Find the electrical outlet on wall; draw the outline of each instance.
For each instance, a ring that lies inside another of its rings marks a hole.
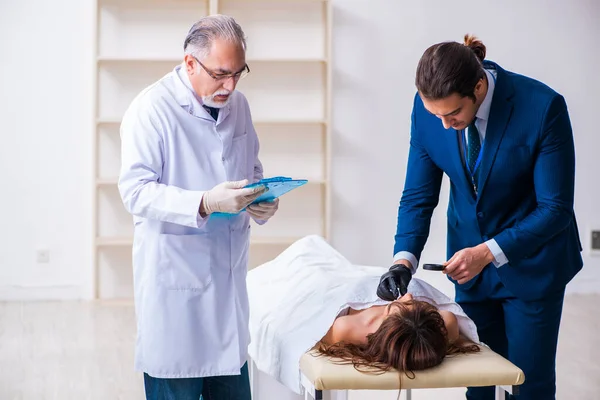
[[[591,249],[595,251],[600,251],[600,230],[593,230],[591,236]]]
[[[41,250],[37,250],[36,255],[37,263],[49,263],[50,261],[50,250],[46,249],[39,249]]]

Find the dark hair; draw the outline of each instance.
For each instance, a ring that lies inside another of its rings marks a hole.
[[[443,42],[431,46],[425,51],[418,64],[415,83],[420,95],[428,99],[437,100],[445,98],[455,93],[463,97],[469,97],[475,102],[474,90],[478,81],[484,77],[484,72],[482,64],[486,54],[486,46],[478,39],[474,35],[466,34],[464,38],[464,45],[457,42]]]
[[[414,371],[430,368],[440,364],[446,355],[461,353],[479,352],[479,347],[474,344],[459,347],[449,343],[447,330],[442,317],[435,306],[423,301],[413,301],[392,304],[399,308],[398,312],[389,314],[376,332],[368,335],[366,344],[356,344],[341,342],[330,345],[319,342],[317,350],[320,354],[336,358],[332,362],[344,364],[353,364],[356,369],[360,371],[362,366],[362,372],[381,373],[394,369],[405,372],[409,378],[414,378]]]

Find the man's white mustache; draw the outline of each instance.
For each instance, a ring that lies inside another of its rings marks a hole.
[[[221,90],[223,91],[218,91],[213,94],[212,97],[219,96],[226,96],[230,95],[231,92],[229,91],[225,91]]]

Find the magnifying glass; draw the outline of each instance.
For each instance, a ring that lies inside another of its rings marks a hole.
[[[445,267],[444,265],[440,264],[424,264],[423,267],[423,269],[427,270],[436,271],[443,271]]]

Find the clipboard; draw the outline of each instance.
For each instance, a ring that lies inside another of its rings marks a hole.
[[[247,185],[243,188],[250,188],[258,186],[265,186],[268,190],[255,199],[251,204],[268,201],[272,201],[291,191],[308,183],[308,180],[304,179],[293,179],[289,177],[279,176],[269,178],[265,178],[253,183]],[[238,214],[223,213],[220,212],[211,214],[214,216],[221,215],[221,216],[228,215],[236,215]],[[246,211],[244,209],[239,212]]]
[[[268,190],[257,198],[251,204],[267,201],[272,201],[277,198],[290,191],[306,184],[309,181],[305,179],[294,179],[287,177],[280,176],[276,177],[263,179],[257,182],[245,186],[245,188],[250,188],[258,186],[265,186]]]

